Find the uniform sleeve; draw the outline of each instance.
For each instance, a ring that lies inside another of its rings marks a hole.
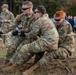
[[[15,29],[19,24],[20,19],[17,15],[16,17],[11,25],[9,25],[9,31]],[[17,19],[17,17],[18,17],[18,18]]]
[[[28,33],[26,33],[26,38],[36,38],[39,32],[40,28],[40,27],[39,23],[36,23],[31,26],[31,31]]]
[[[0,21],[1,19],[1,12],[0,14]]]
[[[11,22],[13,22],[15,18],[13,14],[11,12],[11,17],[10,18]]]
[[[0,13],[0,20],[2,20],[2,16],[1,18],[2,13]]]
[[[5,15],[7,22],[5,22],[10,24],[14,21],[14,17],[13,13],[9,12],[7,15],[9,16],[7,18],[6,15]]]
[[[59,41],[60,43],[64,41],[66,39],[68,32],[68,25],[64,25],[66,26],[63,26],[59,32]]]

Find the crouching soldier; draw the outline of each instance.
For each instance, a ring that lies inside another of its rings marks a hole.
[[[59,48],[58,47],[59,36],[55,26],[51,20],[50,21],[50,17],[49,19],[45,14],[46,14],[46,10],[44,6],[38,6],[35,10],[34,12],[34,16],[36,21],[30,25],[30,27],[31,31],[27,33],[25,33],[25,37],[27,38],[31,38],[29,39],[34,38],[38,38],[31,43],[26,44],[21,47],[23,48],[21,48],[19,53],[16,58],[16,60],[13,64],[12,62],[13,65],[9,67],[7,67],[1,70],[8,72],[15,72],[16,70],[16,69],[20,68],[17,66],[21,66],[25,63],[34,55],[40,52],[46,52],[45,56],[44,54],[43,56],[45,60],[46,61],[47,61],[46,57],[48,57],[49,59],[50,54],[49,53],[53,52],[51,51],[55,51]],[[39,62],[38,61],[37,67],[39,67],[39,64],[43,64]],[[25,74],[26,75],[29,75],[27,74],[26,73],[25,71]],[[28,73],[30,73],[29,71]]]
[[[9,30],[12,30],[19,26],[20,30],[16,30],[12,32],[14,36],[17,36],[13,39],[12,44],[9,47],[7,51],[7,54],[6,54],[5,61],[3,62],[3,64],[0,65],[0,68],[3,68],[9,65],[8,64],[10,64],[9,60],[10,61],[11,58],[13,61],[12,62],[14,61],[16,55],[13,54],[16,52],[18,54],[19,50],[23,45],[31,41],[30,39],[28,40],[24,37],[16,35],[18,34],[18,32],[20,32],[22,31],[25,30],[25,32],[28,32],[29,31],[29,26],[33,21],[35,19],[33,18],[33,5],[31,1],[25,1],[22,3],[22,10],[23,12],[21,14],[18,15],[14,21],[13,24],[10,25],[9,27]],[[15,56],[12,58],[13,55]],[[20,28],[22,26],[22,29]],[[16,32],[14,33],[14,32]],[[19,26],[20,25],[20,26]],[[17,50],[17,51],[16,50]]]
[[[45,63],[47,64],[49,62],[46,62],[50,59],[49,58],[59,59],[70,58],[71,55],[72,57],[72,52],[74,52],[74,47],[75,49],[74,44],[74,36],[67,36],[72,33],[72,28],[70,24],[65,20],[65,17],[66,15],[64,11],[57,11],[54,15],[54,16],[56,23],[56,27],[59,34],[59,38],[58,49],[56,50],[51,51],[50,49],[49,53],[47,53],[34,65],[29,69],[24,71],[26,72],[23,73],[23,75],[29,75],[30,74],[36,69],[40,66]],[[24,50],[25,50],[27,49],[23,49],[26,47],[21,48]],[[53,47],[54,46],[51,47],[52,43],[50,46],[52,49]],[[52,34],[51,36],[53,36]],[[54,43],[53,45],[55,45]],[[44,47],[45,49],[45,46]]]
[[[54,14],[54,18],[56,22],[56,27],[59,34],[59,42],[58,47],[59,47],[57,52],[55,53],[57,54],[56,57],[57,58],[63,59],[64,58],[70,57],[72,55],[72,51],[73,53],[75,46],[74,48],[75,45],[74,40],[74,36],[68,36],[69,33],[70,35],[73,31],[72,32],[72,28],[69,22],[65,20],[66,13],[63,11],[58,11]]]

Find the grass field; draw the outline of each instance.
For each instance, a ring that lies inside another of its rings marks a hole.
[[[4,58],[6,54],[7,51],[4,44],[3,43],[2,39],[0,37],[0,58]]]

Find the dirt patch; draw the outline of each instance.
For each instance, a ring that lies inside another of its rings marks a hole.
[[[36,70],[34,74],[32,75],[76,75],[76,59],[66,59],[64,60],[57,60],[49,61],[47,65],[46,63],[46,66],[44,65],[40,68]]]
[[[73,55],[74,58],[67,59],[61,60],[56,59],[58,60],[49,60],[47,64],[43,64],[41,67],[34,71],[31,75],[76,75],[76,50]],[[3,63],[5,55],[7,51],[7,50],[1,40],[0,41],[0,65]],[[13,74],[2,72],[0,69],[0,75],[22,75],[22,72],[18,71],[20,72],[12,73]],[[29,65],[33,62],[29,63],[26,65],[25,63],[26,67],[28,66],[29,68]]]
[[[58,60],[59,59],[55,60],[50,60],[49,59],[48,64],[44,64],[39,68],[35,71],[34,72],[34,73],[30,75],[76,75],[76,59],[74,59],[70,58],[72,59]],[[21,72],[11,73],[13,74],[8,73],[0,72],[0,75],[22,75]],[[2,62],[3,61],[5,60],[1,59],[0,59],[0,65]]]

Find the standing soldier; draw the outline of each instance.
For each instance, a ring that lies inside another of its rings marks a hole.
[[[29,31],[29,26],[33,21],[34,20],[33,13],[33,6],[32,2],[28,1],[24,1],[22,5],[22,9],[23,13],[17,16],[14,22],[10,27],[9,25],[9,30],[11,30],[15,28],[19,25],[22,26],[22,29],[14,31],[14,34],[16,34],[16,33],[24,31],[27,32]],[[19,51],[18,50],[25,44],[31,41],[32,40],[28,40],[24,37],[18,36],[16,36],[14,40],[13,39],[12,43],[8,49],[7,52],[6,56],[5,61],[0,67],[1,68],[5,67],[9,64],[11,63],[9,62],[11,57],[12,60],[15,60],[14,59],[16,55],[15,55],[13,59],[12,57],[15,52],[18,54]],[[16,51],[17,49],[17,53]],[[26,39],[26,40],[25,41],[25,39]],[[14,61],[12,61],[12,62],[13,62]]]
[[[11,24],[12,24],[14,20],[14,16],[13,13],[8,10],[8,4],[4,4],[1,6],[2,10],[2,11],[0,15],[0,20],[1,26],[1,30],[4,34],[8,33],[8,28],[10,25]],[[6,46],[10,45],[11,41],[11,37],[12,36],[8,35],[4,37],[3,36],[3,40]]]

